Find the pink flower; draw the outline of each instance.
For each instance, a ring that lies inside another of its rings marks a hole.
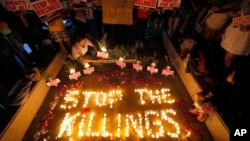
[[[213,113],[215,109],[214,108],[209,102],[204,103],[202,104],[202,108],[205,112],[209,113]]]

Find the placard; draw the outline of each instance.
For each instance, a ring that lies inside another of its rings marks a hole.
[[[0,2],[5,9],[9,11],[19,11],[32,10],[31,4],[29,0],[1,0]]]
[[[180,8],[181,0],[158,0],[157,7],[164,8]]]
[[[157,0],[134,0],[134,4],[135,6],[144,7],[152,8],[156,8],[157,4]]]
[[[102,0],[102,9],[103,23],[108,24],[113,24],[128,25],[132,25],[133,21],[133,0],[124,0],[120,1],[114,0]]]
[[[250,25],[250,15],[245,15],[247,16],[234,17],[233,20],[233,26],[236,26],[234,27],[241,25]]]
[[[39,17],[41,17],[49,14],[61,9],[63,9],[63,7],[60,1],[58,0],[41,0],[33,2],[31,4],[34,10]]]

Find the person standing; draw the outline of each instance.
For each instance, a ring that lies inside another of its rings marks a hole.
[[[225,75],[229,75],[232,72],[234,65],[235,58],[238,56],[249,56],[250,54],[250,24],[243,24],[237,25],[237,26],[233,24],[233,19],[232,21],[227,27],[222,37],[221,43],[220,44],[222,48],[226,51],[224,58]],[[250,9],[249,11],[250,4],[250,0],[243,0],[239,9],[240,10],[228,12],[232,18],[236,17],[240,17],[249,16],[250,14]]]
[[[136,20],[135,18],[136,22],[136,41],[135,48],[143,48],[144,44],[145,34],[147,26],[147,24],[149,17],[149,10],[147,8],[143,7],[139,7],[136,12]]]
[[[14,55],[16,59],[19,63],[20,66],[24,69],[31,67],[33,65],[31,60],[29,58],[28,54],[23,47],[23,42],[22,38],[17,30],[14,29],[16,28],[9,27],[9,25],[6,21],[0,20],[0,37],[3,38],[6,43],[10,48],[14,54]]]
[[[88,0],[86,4],[85,13],[86,16],[88,29],[90,34],[93,39],[95,39],[97,35],[95,34],[97,34],[96,31],[97,33],[96,28],[96,21],[94,15],[94,10],[95,8],[92,1],[90,0]]]
[[[58,43],[60,47],[60,51],[65,54],[68,54],[70,51],[70,47],[72,46],[70,37],[68,31],[67,31],[65,26],[63,22],[63,20],[64,16],[69,12],[66,10],[62,10],[54,13],[50,16],[45,17],[47,18],[42,19],[42,22],[46,23],[47,21],[48,25],[48,29],[50,33],[51,34],[53,39]],[[66,43],[66,46],[63,44]]]
[[[70,10],[70,18],[75,27],[75,35],[86,34],[88,33],[87,21],[85,13],[85,4],[81,2],[75,3],[74,4],[74,0],[70,0],[69,2],[68,0],[68,6]]]

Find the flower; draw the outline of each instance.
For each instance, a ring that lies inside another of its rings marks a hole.
[[[201,105],[203,110],[207,113],[214,113],[215,111],[215,109],[211,102],[205,102]]]

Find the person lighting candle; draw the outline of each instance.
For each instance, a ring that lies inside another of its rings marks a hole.
[[[85,64],[87,62],[100,62],[101,60],[101,59],[97,57],[98,46],[92,42],[92,41],[85,37],[85,35],[79,35],[78,37],[77,35],[75,42],[72,47],[71,54],[72,54],[72,58],[78,61],[82,64]]]

